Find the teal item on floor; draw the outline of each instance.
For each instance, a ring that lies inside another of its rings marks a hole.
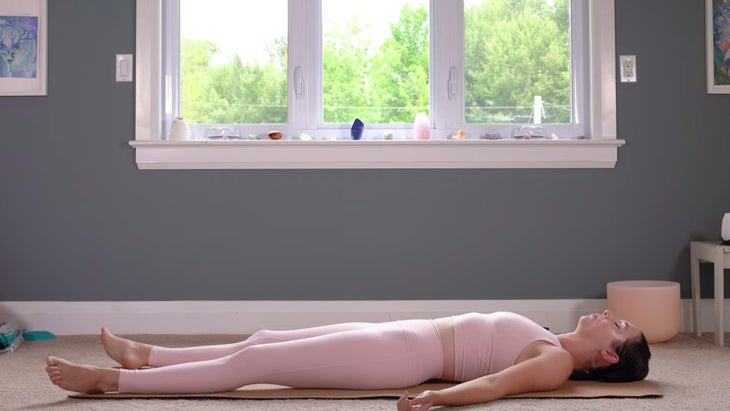
[[[13,352],[19,346],[23,339],[18,337],[20,329],[16,321],[12,321],[0,323],[0,354],[3,354]]]
[[[0,323],[0,349],[5,349],[9,347],[17,337],[19,333],[19,327],[16,321],[12,321]]]
[[[24,340],[28,341],[32,341],[49,340],[57,337],[52,333],[47,331],[25,331],[22,335]]]

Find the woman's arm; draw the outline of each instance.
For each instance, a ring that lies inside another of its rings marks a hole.
[[[440,391],[428,391],[407,402],[412,408],[408,408],[403,398],[398,403],[399,410],[423,410],[436,405],[442,405],[451,406],[477,404],[492,401],[510,395],[529,392],[546,391],[556,389],[567,380],[573,369],[572,359],[569,353],[561,348],[546,344],[537,344],[533,356],[498,373],[481,377]]]

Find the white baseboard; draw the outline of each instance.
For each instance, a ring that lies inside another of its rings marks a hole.
[[[103,325],[121,334],[249,334],[260,329],[291,329],[339,322],[358,321],[376,322],[412,318],[434,318],[474,311],[483,312],[510,311],[522,314],[549,328],[554,332],[567,332],[573,329],[579,316],[604,310],[607,302],[603,299],[586,299],[582,300],[463,300],[367,301],[183,301],[115,302],[104,301],[80,302],[31,301],[27,302],[0,302],[0,321],[17,320],[24,329],[50,331],[58,335],[97,334]],[[712,300],[702,300],[702,330],[712,331],[714,314]],[[690,331],[690,300],[681,300],[681,331]],[[730,304],[725,300],[725,330],[730,330]]]

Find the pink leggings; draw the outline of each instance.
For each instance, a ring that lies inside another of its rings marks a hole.
[[[431,320],[409,320],[383,323],[347,323],[289,331],[277,331],[263,330],[238,343],[188,348],[173,348],[153,347],[149,359],[150,368],[138,370],[120,370],[119,392],[134,393],[207,393],[234,390],[245,385],[259,383],[277,384],[301,388],[383,389],[408,387],[441,376],[443,365],[442,344],[437,330]]]

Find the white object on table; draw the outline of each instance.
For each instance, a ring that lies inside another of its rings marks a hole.
[[[708,262],[714,264],[714,321],[715,343],[720,346],[724,346],[724,270],[730,267],[730,246],[723,245],[719,242],[693,241],[690,245],[691,271],[691,286],[693,321],[692,328],[697,336],[701,336],[700,293],[700,262]]]

